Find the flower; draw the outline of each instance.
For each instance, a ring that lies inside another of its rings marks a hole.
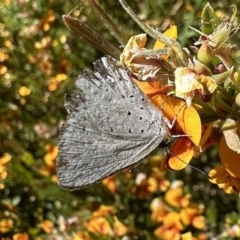
[[[217,85],[214,79],[212,78],[210,70],[204,65],[198,61],[194,59],[192,64],[190,61],[188,68],[186,67],[180,67],[175,70],[175,90],[176,96],[185,99],[188,106],[190,106],[192,101],[193,96],[198,95],[209,95],[213,93],[216,89]]]
[[[127,66],[127,67],[136,79],[144,81],[165,80],[165,82],[168,78],[168,76],[165,69],[172,67],[164,60],[162,56],[166,54],[167,50],[163,49],[157,50],[149,50],[144,47],[147,41],[146,34],[140,34],[130,38],[122,53],[120,57],[120,62],[123,66]]]
[[[52,221],[48,220],[43,220],[40,224],[40,226],[44,232],[48,234],[52,233],[52,232],[54,228],[54,223]]]
[[[231,176],[225,167],[220,165],[211,170],[208,175],[209,175],[210,179],[211,182],[218,185],[218,187],[223,189],[226,193],[231,194],[231,193],[240,192],[240,178],[235,178]]]
[[[20,96],[24,97],[29,95],[31,92],[31,90],[25,86],[21,86],[19,89],[19,91],[18,91]]]
[[[151,212],[152,210],[151,219],[155,222],[162,222],[165,216],[169,213],[170,209],[167,206],[161,199],[162,198],[154,198],[151,203],[150,206]]]
[[[29,233],[23,232],[25,233],[17,233],[13,235],[13,240],[30,240],[30,238],[28,234]]]
[[[110,176],[112,177],[109,177],[103,180],[102,182],[103,186],[104,184],[106,188],[107,187],[109,191],[113,194],[115,193],[116,189],[115,177],[114,176]]]
[[[194,204],[190,204],[190,205],[183,209],[181,209],[180,213],[181,219],[184,225],[187,226],[191,224],[196,228],[199,229],[203,229],[205,226],[205,217],[200,215],[202,212],[202,211],[201,207]]]
[[[240,155],[239,149],[240,151],[239,138],[240,125],[239,121],[237,124],[238,126],[236,127],[235,123],[236,122],[231,120],[230,129],[226,130],[223,131],[223,135],[220,142],[219,147],[219,153],[221,161],[228,174],[234,178],[240,178],[240,169],[236,167],[239,163]],[[233,130],[232,125],[233,121],[234,122],[233,126],[234,128]]]
[[[112,206],[100,205],[101,206],[97,209],[99,210],[94,211],[92,214],[92,218],[100,217],[104,217],[108,215],[112,215],[116,213],[116,211],[115,207]]]
[[[172,206],[176,208],[183,208],[188,207],[191,196],[190,194],[183,195],[183,189],[180,187],[176,187],[178,188],[173,188],[167,191],[165,195],[165,201]]]
[[[0,233],[5,233],[10,231],[13,227],[13,221],[10,219],[4,219],[0,220]]]
[[[94,218],[89,221],[86,225],[88,231],[95,233],[98,233],[104,235],[113,235],[113,231],[111,227],[109,222],[108,222],[106,218],[102,217],[97,217],[99,218]]]
[[[0,181],[4,180],[5,178],[6,180],[7,175],[7,171],[6,167],[7,163],[11,160],[11,155],[7,153],[5,153],[0,159]],[[3,189],[4,189],[4,184],[0,182],[0,190]]]
[[[122,236],[126,234],[128,229],[127,228],[124,224],[120,222],[116,216],[113,216],[114,223],[113,226],[113,231],[115,236]]]
[[[180,216],[178,213],[174,212],[170,212],[164,217],[163,221],[163,225],[156,229],[155,228],[154,235],[162,239],[180,240],[181,235],[180,233],[183,228],[183,226],[180,220]]]

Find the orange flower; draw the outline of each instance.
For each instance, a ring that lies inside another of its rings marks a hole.
[[[13,227],[13,221],[10,219],[4,219],[0,220],[0,233],[5,233],[10,231]]]
[[[164,192],[169,188],[170,185],[170,183],[167,179],[166,181],[166,172],[161,170],[159,167],[159,163],[157,162],[155,163],[157,164],[156,166],[152,166],[152,172],[151,177],[155,179],[156,179],[157,185],[157,190],[161,190],[159,191]],[[162,160],[162,156],[160,155],[156,155],[148,158],[149,163],[152,165],[153,162],[152,162],[154,158],[156,159],[160,159],[160,161]]]
[[[156,179],[153,177],[148,177],[144,174],[142,173],[138,173],[135,181],[136,185],[134,185],[132,189],[133,193],[137,195],[138,197],[142,199],[146,198],[151,194],[157,191],[158,189],[158,184],[157,179]]]
[[[109,222],[103,217],[98,217],[90,220],[86,225],[88,231],[105,235],[113,235],[113,231],[111,227]]]
[[[0,75],[5,75],[3,74],[7,73],[8,69],[5,65],[0,64]]]
[[[181,209],[180,214],[182,222],[187,226],[191,224],[196,228],[199,229],[203,229],[205,226],[205,219],[204,217],[200,215],[202,211],[199,206],[191,204],[191,205],[183,209]]]
[[[154,198],[151,203],[150,206],[151,212],[152,210],[151,218],[153,221],[158,222],[162,222],[164,218],[169,212],[169,211],[165,203],[159,198]]]
[[[58,152],[58,147],[50,144],[46,144],[45,148],[47,152],[45,156],[44,157],[44,161],[46,165],[40,169],[40,173],[44,175],[45,176],[52,176],[52,180],[53,182],[57,182],[56,171],[56,159]]]
[[[50,37],[49,36],[45,36],[47,37],[43,37],[40,41],[34,43],[35,48],[38,49],[43,49],[48,47],[51,46],[52,41]]]
[[[180,240],[181,236],[180,231],[183,230],[183,226],[180,220],[180,216],[179,214],[175,212],[171,212],[166,215],[163,220],[163,225],[155,230],[154,232],[155,236],[156,236],[162,239]]]
[[[11,160],[11,155],[7,153],[6,152],[3,156],[3,157],[0,158],[0,181],[6,179],[7,175],[7,171],[6,167],[7,163]],[[4,189],[4,184],[0,182],[0,190],[3,189]]]
[[[170,97],[166,98],[166,95],[161,95],[160,93],[166,93],[170,88],[168,85],[169,73],[173,73],[175,67],[168,63],[168,53],[164,47],[164,43],[156,42],[153,50],[144,49],[147,39],[145,34],[141,34],[131,38],[121,54],[120,61],[122,65],[127,66],[131,73],[137,80],[151,80],[151,82],[145,82],[135,81],[142,90],[158,108],[160,108],[164,115],[169,121],[169,127],[177,115],[177,120],[174,128],[180,129],[180,133],[177,130],[175,134],[187,135],[185,138],[179,137],[170,152],[170,157],[166,163],[165,163],[168,168],[174,170],[180,170],[186,167],[194,155],[194,145],[198,146],[201,135],[201,123],[200,118],[197,112],[194,108],[188,108],[185,106],[185,102],[175,98]],[[175,26],[163,34],[170,39],[176,39],[177,35],[177,30]],[[202,74],[203,65],[195,60],[196,67],[195,71],[199,70]],[[172,133],[174,129],[170,129],[171,133]],[[189,86],[188,82],[185,86]]]
[[[93,212],[90,220],[86,223],[86,227],[88,231],[105,235],[111,235],[120,236],[124,235],[127,231],[127,229],[125,225],[120,222],[116,216],[113,216],[113,226],[112,228],[110,224],[106,217],[115,214],[116,210],[113,206],[109,206],[101,205],[97,211]]]
[[[91,240],[91,239],[88,233],[84,231],[81,231],[77,232],[77,233],[73,238],[73,240]]]
[[[29,233],[18,233],[13,235],[13,240],[30,240],[30,238],[28,234]]]
[[[233,144],[233,139],[228,139],[230,138],[230,134],[227,135],[229,136],[222,136],[219,146],[219,153],[221,160],[222,163],[229,175],[233,177],[234,178],[240,178],[240,169],[237,167],[235,166],[238,166],[240,159],[240,153],[237,152],[237,151],[240,146],[237,146],[239,140],[234,137],[235,141]],[[236,149],[235,151],[229,147],[230,143],[232,145],[231,147]],[[238,124],[238,129],[240,132],[240,124]],[[225,142],[228,141],[228,144]]]
[[[115,236],[122,236],[126,234],[127,232],[127,228],[124,224],[120,222],[116,216],[113,216],[114,223],[113,226],[113,231]]]
[[[116,213],[116,211],[115,207],[111,206],[102,205],[97,209],[99,210],[94,211],[92,214],[92,218],[103,217],[107,216],[108,215],[112,215]]]
[[[48,31],[50,28],[50,24],[55,20],[55,16],[53,11],[51,9],[48,13],[48,15],[42,19],[41,20],[41,27],[43,31]]]
[[[235,178],[231,176],[224,166],[219,166],[217,167],[216,167],[209,172],[210,181],[213,183],[218,185],[218,187],[223,189],[226,193],[229,193],[240,192],[240,178]],[[237,166],[236,164],[235,166]]]
[[[191,197],[191,195],[189,194],[183,195],[183,189],[180,187],[176,187],[178,188],[173,188],[167,191],[165,195],[165,201],[172,206],[178,208],[184,208],[188,206],[189,204],[189,200]]]
[[[115,178],[114,175],[112,176],[107,178],[102,181],[102,184],[106,186],[111,193],[114,194],[116,190]]]
[[[193,240],[192,233],[190,232],[186,232],[188,233],[181,234],[181,239],[184,240]]]
[[[4,50],[1,50],[0,53],[0,62],[2,62],[6,61],[9,57],[10,56],[6,53],[2,51]]]
[[[204,125],[202,125],[202,136],[200,142],[199,147],[195,147],[195,152],[194,156],[197,157],[204,153],[207,148],[211,145],[215,143],[216,142],[212,139],[213,127],[214,122]]]
[[[55,166],[55,161],[58,154],[58,147],[50,144],[47,144],[45,147],[45,148],[47,152],[48,153],[44,156],[44,160],[46,164],[46,165],[51,166]]]
[[[54,228],[54,223],[52,221],[48,220],[45,220],[40,223],[40,227],[42,228],[44,232],[48,234],[52,233],[52,232]]]
[[[57,90],[57,88],[60,82],[65,81],[67,79],[67,75],[65,74],[57,74],[56,76],[52,77],[49,81],[48,90],[52,92],[56,90]]]
[[[176,141],[173,147],[170,152],[172,153],[169,158],[166,164],[169,169],[176,170],[180,170],[186,167],[192,158],[194,154],[194,146],[198,146],[201,138],[201,121],[199,116],[196,110],[192,107],[187,107],[183,101],[179,99],[171,97],[167,97],[159,93],[149,96],[151,101],[159,108],[162,110],[164,116],[165,116],[171,124],[177,115],[176,123],[171,130],[170,128],[171,133],[180,134],[186,134],[186,137],[179,137]],[[138,85],[142,90],[145,94],[145,88],[146,84],[142,82],[137,82]],[[182,159],[183,161],[179,160]],[[149,87],[149,85],[146,86]],[[154,86],[151,87],[154,88]]]
[[[224,123],[222,129],[225,140],[226,145],[227,143],[228,148],[237,153],[240,159],[240,122],[234,120],[230,118],[227,118]]]

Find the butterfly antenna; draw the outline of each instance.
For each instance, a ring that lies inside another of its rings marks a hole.
[[[205,172],[194,166],[188,163],[187,163],[183,160],[171,152],[167,149],[163,149],[168,153],[166,154],[171,155],[175,157],[179,160],[184,163],[188,166],[189,166],[193,169],[199,172],[204,175],[209,179],[213,179],[212,178],[208,176]]]

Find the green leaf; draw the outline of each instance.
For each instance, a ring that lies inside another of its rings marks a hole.
[[[14,167],[14,173],[16,174],[18,182],[17,182],[18,184],[21,183],[29,185],[30,183],[30,186],[33,182],[33,177],[30,171],[29,172],[26,168],[19,164],[15,164]]]
[[[202,12],[201,19],[202,24],[201,29],[203,33],[208,35],[212,33],[217,28],[220,23],[220,21],[216,14],[214,10],[208,2],[205,7],[204,7]]]
[[[30,165],[29,166],[34,164],[35,160],[34,162],[34,157],[33,156],[30,152],[26,151],[23,153],[22,159],[22,163],[23,161],[26,165]]]

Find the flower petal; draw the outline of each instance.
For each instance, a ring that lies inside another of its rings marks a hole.
[[[223,125],[222,129],[223,131],[223,135],[224,135],[227,146],[232,150],[237,153],[240,154],[240,124],[237,125],[237,122],[234,120],[230,118],[227,118]],[[240,158],[240,155],[239,156]]]
[[[188,164],[192,158],[194,154],[194,148],[193,143],[187,138],[182,137],[178,138],[173,146],[170,151],[172,153],[168,160],[166,161],[166,165],[168,169],[173,170],[180,170],[185,168]]]
[[[172,26],[167,30],[163,33],[163,35],[171,39],[172,39],[176,40],[177,38],[177,27],[174,25]],[[165,45],[165,44],[159,41],[156,41],[154,46],[153,49],[163,48]]]
[[[184,101],[181,100],[170,96],[166,98],[166,96],[160,94],[155,96],[151,99],[156,106],[161,109],[165,117],[171,122],[173,121],[176,116],[177,116],[177,118],[176,125],[179,126],[183,133],[186,134],[189,139],[197,146],[198,146],[201,138],[201,121],[199,116],[196,110],[192,107],[187,107]],[[178,133],[179,134],[182,132]]]
[[[227,145],[224,137],[222,137],[219,146],[219,153],[221,160],[222,163],[226,169],[226,170],[231,176],[236,178],[240,178],[240,169],[239,167],[235,167],[239,165],[240,158],[240,154],[230,149]]]

